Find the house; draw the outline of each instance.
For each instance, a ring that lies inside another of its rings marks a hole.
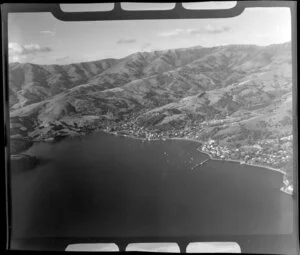
[[[210,145],[215,144],[215,140],[211,139],[208,141],[209,146]]]

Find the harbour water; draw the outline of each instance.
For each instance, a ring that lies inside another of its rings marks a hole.
[[[29,171],[12,173],[11,180],[12,206],[12,230],[13,238],[32,237],[108,237],[117,236],[121,237],[174,236],[237,235],[266,235],[289,234],[293,230],[292,207],[292,197],[280,191],[282,183],[282,173],[261,168],[232,162],[209,160],[200,167],[190,170],[209,156],[198,151],[199,144],[191,141],[177,140],[168,140],[144,141],[97,132],[86,136],[69,138],[56,143],[37,143],[26,152],[42,159],[40,165]]]

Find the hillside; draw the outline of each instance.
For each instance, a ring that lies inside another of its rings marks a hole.
[[[232,153],[220,153],[216,157],[237,159],[257,164],[261,164],[282,169],[291,175],[292,143],[287,137],[292,136],[292,101],[291,44],[287,43],[267,46],[245,45],[231,45],[208,48],[200,47],[150,52],[139,52],[120,59],[107,59],[91,62],[66,65],[39,65],[14,63],[10,64],[9,76],[11,128],[11,135],[36,141],[47,140],[72,135],[85,134],[96,129],[126,134],[150,139],[176,137],[195,139],[207,143],[214,139],[220,148],[226,147]],[[249,146],[253,147],[250,151]]]

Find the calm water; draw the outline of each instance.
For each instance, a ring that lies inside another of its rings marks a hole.
[[[261,168],[252,167],[229,162],[211,161],[193,171],[190,168],[208,157],[195,150],[200,144],[188,141],[143,141],[122,137],[117,137],[98,132],[84,137],[70,138],[55,144],[40,143],[33,146],[28,152],[43,158],[45,162],[30,171],[12,174],[13,237],[97,237],[166,236],[219,235],[286,234],[292,232],[292,198],[279,190],[282,180],[282,174]]]

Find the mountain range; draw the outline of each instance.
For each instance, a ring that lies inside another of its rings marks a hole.
[[[62,129],[67,135],[74,135],[90,128],[95,129],[110,127],[129,131],[132,126],[148,132],[169,132],[167,137],[178,136],[173,134],[180,132],[182,136],[204,141],[214,139],[224,144],[235,146],[254,144],[260,141],[278,139],[292,134],[292,88],[291,43],[285,43],[266,46],[248,45],[232,45],[212,47],[198,47],[135,53],[120,59],[109,59],[65,65],[39,65],[28,63],[10,63],[9,68],[9,101],[11,124],[11,136],[40,140],[57,136]]]

